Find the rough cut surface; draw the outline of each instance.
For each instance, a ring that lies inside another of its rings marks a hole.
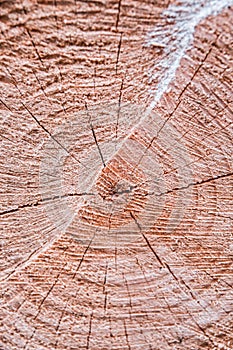
[[[157,82],[149,76],[166,53],[161,45],[147,45],[148,34],[161,22],[162,14],[172,1],[132,0],[61,1],[57,0],[0,0],[0,105],[1,155],[0,159],[1,185],[0,217],[1,221],[0,246],[0,350],[25,349],[29,350],[78,349],[100,350],[111,349],[148,350],[166,350],[233,349],[233,203],[233,127],[233,7],[227,7],[215,16],[209,16],[196,26],[193,43],[184,56],[167,91],[152,111],[148,111]]]

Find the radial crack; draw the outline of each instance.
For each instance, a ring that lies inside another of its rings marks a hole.
[[[130,213],[131,217],[132,217],[136,224],[139,229],[140,232],[142,236],[146,242],[148,246],[158,261],[161,266],[164,267],[164,264],[150,243],[146,236],[142,231],[141,227],[136,218],[132,213],[131,211]]]
[[[32,44],[35,50],[36,54],[42,65],[43,67],[44,65],[43,61],[36,46],[32,36],[28,28],[26,28],[26,31],[28,35],[30,38]]]
[[[163,192],[157,195],[158,196],[162,196],[176,191],[180,191],[186,189],[190,187],[197,186],[199,186],[206,183],[210,183],[210,182],[218,180],[224,178],[229,177],[233,175],[233,172],[230,172],[230,173],[219,175],[214,177],[199,181],[191,183],[185,186],[174,188],[165,192]]]
[[[63,195],[59,195],[51,197],[48,197],[33,203],[27,203],[23,205],[21,205],[16,208],[8,209],[1,212],[0,211],[0,216],[16,212],[23,209],[27,208],[36,207],[47,202],[52,201],[58,199],[63,199],[69,197],[73,197],[77,196],[79,197],[89,195],[91,196],[96,194],[92,193],[89,193],[83,192],[85,193],[70,193]]]
[[[118,3],[117,13],[116,24],[116,31],[118,28],[119,21],[120,17],[121,5],[121,0],[119,0]]]
[[[92,123],[91,116],[89,113],[87,106],[87,104],[85,101],[85,106],[87,113],[87,114],[89,117],[89,122],[93,137],[97,148],[103,165],[105,168],[106,166],[103,155],[101,149],[97,140],[96,134]]]
[[[128,350],[131,350],[129,339],[127,328],[125,320],[123,321],[124,325],[124,328],[126,341],[128,348]]]
[[[115,133],[116,143],[117,141],[118,136],[119,120],[120,116],[121,104],[122,95],[123,89],[124,79],[122,79],[120,90],[118,104],[117,114],[116,125],[116,135]]]
[[[75,272],[74,273],[72,279],[76,279],[75,278],[84,260],[85,256],[87,253],[87,252],[89,249],[95,236],[95,234],[94,234],[88,245],[85,250],[80,260]]]
[[[118,72],[118,66],[120,54],[121,47],[122,41],[123,32],[122,34],[121,32],[118,46],[117,56],[116,63],[116,76]]]
[[[89,329],[88,333],[87,338],[86,350],[89,350],[90,343],[90,339],[92,330],[92,324],[93,314],[93,310],[90,316],[89,325]]]

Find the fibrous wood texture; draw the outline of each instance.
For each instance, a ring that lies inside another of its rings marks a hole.
[[[0,350],[23,349],[94,349],[154,349],[164,350],[233,349],[233,288],[232,265],[233,253],[232,224],[233,166],[232,162],[233,112],[232,78],[233,66],[233,10],[231,1],[155,1],[60,1],[38,0],[0,1],[0,61],[1,165],[0,301]]]

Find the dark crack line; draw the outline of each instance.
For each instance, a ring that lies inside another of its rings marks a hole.
[[[10,42],[7,39],[3,31],[2,33],[3,35],[12,52],[14,52],[14,50],[12,50],[12,46]],[[12,74],[9,71],[7,67],[6,68],[8,72],[9,72],[12,77],[14,81],[14,83],[16,87],[19,91],[22,97],[23,97],[22,93],[21,92],[18,88],[14,78]],[[59,101],[61,104],[64,112],[66,113],[66,111],[64,107],[64,105],[62,101],[61,102]],[[26,32],[27,30],[29,36],[31,39],[32,41],[32,37],[31,34],[27,28],[26,27]],[[27,11],[23,5],[23,10],[26,15],[27,13]],[[40,57],[39,53],[34,45],[36,44],[32,45],[34,46],[36,51],[38,55],[38,57]],[[47,96],[48,100],[50,103],[51,105],[51,101],[50,101],[48,96],[47,95],[44,91],[45,96]],[[38,81],[40,85],[41,85],[42,90],[43,92],[43,87],[40,83],[39,81]],[[60,71],[59,64],[58,66],[58,67]],[[36,77],[34,70],[33,72]],[[64,94],[64,89],[62,91]],[[38,80],[37,77],[35,78]],[[43,61],[42,64],[43,66]],[[63,89],[63,86],[62,87]]]
[[[34,75],[39,85],[42,92],[49,102],[51,105],[51,101],[50,101],[48,96],[46,92],[45,91],[45,90],[41,82],[37,76],[33,68],[32,70]]]
[[[112,337],[113,338],[114,337],[112,331],[112,325],[111,316],[108,317],[109,327],[109,336],[110,334],[111,344],[113,343]]]
[[[89,329],[88,333],[87,338],[86,350],[89,350],[90,342],[90,340],[92,329],[93,313],[93,310],[90,316],[89,325]]]
[[[213,119],[207,123],[208,125],[212,123],[213,120],[216,121],[219,127],[220,128],[215,131],[210,132],[203,137],[203,138],[198,141],[200,143],[208,138],[213,135],[215,135],[221,131],[223,130],[224,131],[233,123],[231,122],[224,126],[217,120],[216,119],[219,115],[221,113],[225,111],[226,107],[223,107],[221,110],[214,114],[206,108],[203,106],[202,102],[196,100],[195,97],[189,96],[189,99],[191,99],[195,105],[198,105],[202,112],[207,113],[205,114],[209,116]],[[188,130],[182,134],[178,141],[182,140],[186,135],[190,133],[190,129]],[[206,127],[203,123],[202,125],[201,123],[203,131],[206,131]],[[188,120],[190,121],[194,119],[195,115],[194,115]],[[193,144],[197,145],[197,141],[194,143],[194,141],[191,141],[191,145]],[[229,136],[227,132],[225,132],[225,134],[229,139]],[[194,123],[193,121],[193,125],[197,125]],[[173,146],[172,144],[171,148]],[[200,120],[199,123],[200,125]]]
[[[22,5],[22,8],[25,15],[29,14],[28,13],[28,12],[24,5]]]
[[[189,286],[183,279],[180,275],[178,278],[174,272],[173,272],[168,263],[164,262],[166,263],[164,264],[168,271],[177,283],[179,287],[184,293],[188,295],[188,293],[189,293],[192,298],[201,308],[202,309],[210,315],[210,314],[206,307],[203,307],[203,306],[200,302],[195,296],[193,293],[192,289]],[[186,290],[183,290],[183,289],[181,285],[182,283],[185,286]],[[187,294],[186,289],[188,292]]]
[[[10,142],[11,143],[16,143],[16,142],[10,139],[6,136],[4,135],[0,135],[0,137]]]
[[[229,177],[233,175],[233,172],[230,172],[230,173],[219,175],[215,177],[210,178],[193,183],[191,183],[187,185],[180,188],[175,188],[171,190],[167,191],[167,193],[171,193],[170,192],[182,190],[188,188],[192,186],[199,186],[206,183],[210,183],[210,182],[218,180],[224,178]]]
[[[203,184],[208,183],[212,183],[210,182],[218,180],[220,179],[229,177],[233,175],[233,172],[230,172],[230,173],[219,175],[215,177],[210,178],[203,180],[191,183],[185,186],[179,187],[174,188],[165,192],[163,192],[159,194],[155,194],[154,192],[146,194],[147,195],[155,195],[158,197],[172,193],[177,191],[181,191],[190,188],[188,187],[200,186]]]
[[[120,114],[121,106],[122,95],[123,89],[124,79],[122,79],[120,90],[118,104],[117,114],[116,125],[116,130],[115,134],[116,142],[117,142],[118,135],[119,123]]]
[[[152,139],[149,144],[146,148],[143,154],[139,160],[137,164],[132,171],[132,174],[134,171],[138,166],[141,162],[142,160],[145,156],[147,152],[151,147],[153,143],[158,137],[161,132],[174,114],[176,112],[182,101],[181,99],[183,95],[188,88],[192,83],[192,82],[200,70],[206,60],[208,56],[212,50],[212,46],[208,51],[203,60],[196,70],[195,71],[193,75],[189,81],[181,92],[178,97],[178,102],[173,110],[164,121],[162,125],[155,136]]]
[[[105,293],[105,289],[107,280],[108,266],[108,262],[106,262],[105,273],[103,285],[103,295]]]
[[[117,270],[117,242],[118,234],[116,229],[115,233],[115,237],[114,244],[115,242],[114,251],[114,260],[116,272]],[[110,210],[111,210],[109,215],[109,219],[108,222],[109,220],[108,231],[108,236],[110,233],[112,225],[112,221],[111,218],[112,220],[113,210],[113,201],[112,201]],[[111,197],[113,198],[113,193]]]
[[[166,268],[173,278],[177,283],[181,290],[183,290],[181,286],[181,282],[183,284],[191,296],[194,301],[205,311],[208,313],[210,313],[206,310],[205,306],[204,308],[194,295],[191,289],[184,280],[180,277],[178,278],[171,269],[169,265],[165,262],[164,264],[162,261],[151,245],[145,234],[143,234],[141,227],[134,215],[130,212],[131,217],[133,218],[139,230],[146,242],[148,246],[159,262],[161,266]],[[189,294],[185,291],[184,290],[185,294]]]
[[[131,350],[129,339],[129,337],[126,324],[125,319],[123,320],[125,335],[126,341],[128,348],[128,350]]]
[[[9,273],[4,277],[0,278],[0,283],[1,281],[5,281],[7,280],[13,275],[21,268],[25,265],[26,262],[30,261],[30,260],[34,255],[40,251],[41,251],[41,246],[35,250],[31,253],[30,254],[26,259],[18,263],[15,267],[13,271]],[[53,228],[46,233],[48,234],[54,230],[54,228]]]
[[[123,278],[125,282],[127,292],[129,301],[129,306],[130,308],[129,313],[129,317],[132,322],[132,308],[133,310],[132,304],[132,300],[130,292],[129,285],[124,273],[122,271]]]
[[[118,253],[117,242],[117,234],[116,232],[115,244],[114,253],[114,258],[115,266],[116,272],[118,267],[117,258]]]
[[[231,136],[228,134],[227,129],[227,128],[233,124],[232,122],[229,122],[228,124],[224,126],[219,123],[217,124],[220,125],[220,128],[215,131],[212,132],[207,134],[206,136],[202,138],[199,142],[201,145],[201,142],[206,140],[208,138],[213,135],[214,136],[215,136],[221,131],[225,131],[224,133],[227,137],[227,138],[231,140]],[[220,112],[224,111],[225,108],[221,111]],[[193,141],[191,144],[195,144]]]
[[[100,147],[98,143],[94,129],[92,124],[90,124],[92,133],[93,135],[94,140],[98,150],[100,157],[104,167],[106,167],[105,161],[104,160],[103,155],[101,151]]]
[[[206,275],[208,275],[214,282],[218,282],[217,283],[222,285],[223,284],[224,284],[233,290],[233,285],[232,285],[223,279],[221,277],[216,279],[216,277],[213,277],[209,272],[205,270],[206,271],[204,271]]]
[[[223,106],[223,108],[227,109],[230,114],[233,115],[233,111],[232,110],[228,105],[228,104],[225,103],[213,90],[209,88],[202,82],[201,83],[201,84],[204,90],[208,92],[209,94],[209,96],[214,95],[215,99]]]
[[[204,271],[206,275],[208,275],[211,279],[219,284],[225,283],[226,285],[232,289],[233,289],[233,286],[229,284],[227,284],[229,283],[220,278],[218,279],[214,278],[210,273],[205,270],[202,271]],[[200,241],[196,239],[195,241],[197,241],[197,244],[202,248],[204,248],[203,243],[202,245]]]
[[[121,0],[119,0],[118,5],[117,11],[116,26],[116,30],[118,30],[118,27],[120,18],[121,6]]]
[[[185,308],[187,312],[198,328],[205,337],[209,340],[212,345],[215,345],[213,341],[210,337],[205,331],[203,327],[201,327],[199,323],[198,323],[194,317],[186,307]]]
[[[45,198],[39,201],[33,203],[29,203],[22,205],[21,205],[16,208],[9,209],[4,211],[0,212],[0,216],[3,215],[5,215],[16,212],[23,209],[27,208],[36,207],[47,202],[52,201],[58,199],[63,199],[65,198],[78,196],[79,197],[89,195],[89,196],[96,195],[93,193],[89,193],[83,192],[85,193],[71,193],[63,195],[59,195],[51,197]]]
[[[162,267],[164,267],[164,264],[156,252],[151,245],[148,239],[144,233],[143,234],[142,229],[136,218],[133,214],[134,213],[130,212],[130,215],[135,222],[142,236],[146,242],[151,251],[152,251],[153,255],[154,255],[161,266]]]
[[[51,134],[49,130],[45,127],[44,126],[35,116],[23,102],[21,100],[21,103],[25,109],[31,116],[40,127],[52,138],[54,142],[58,144],[63,150],[65,150],[66,153],[69,154],[68,150]],[[78,161],[79,163],[81,162],[79,161]]]
[[[66,93],[64,89],[63,82],[64,81],[63,77],[59,64],[57,64],[57,69],[58,67],[59,74],[61,85],[61,90],[60,90],[61,92],[64,96],[65,100],[61,101],[63,100],[60,101],[64,112],[68,117],[67,112],[65,105],[67,101],[66,100]]]
[[[122,34],[121,32],[118,46],[117,54],[116,65],[116,76],[118,72],[118,66],[120,54],[121,47],[122,41],[123,32]]]
[[[26,110],[35,121],[51,138],[56,143],[70,156],[76,161],[80,164],[82,164],[86,169],[87,167],[78,160],[74,155],[70,154],[68,150],[50,133],[48,129],[44,127],[44,125],[40,122],[26,105],[21,101],[20,101],[25,110]],[[14,85],[16,89],[19,93],[22,98],[24,98],[23,94],[19,88],[16,81],[14,77],[7,67],[6,68],[6,69],[11,77],[12,77],[14,84]],[[63,109],[64,111],[64,107],[62,105]]]
[[[31,341],[34,336],[36,332],[37,328],[35,328],[32,333],[30,337],[28,338],[23,348],[23,350],[26,350],[30,341]]]
[[[57,284],[59,280],[60,276],[64,269],[64,268],[67,264],[67,261],[62,267],[60,271],[58,273],[53,284],[51,286],[46,294],[41,301],[38,307],[38,310],[36,314],[33,319],[36,320],[38,317],[44,304],[46,300],[49,296]],[[65,251],[64,249],[63,254]]]
[[[23,102],[21,100],[21,103],[25,109],[31,116],[35,121],[50,137],[53,141],[57,144],[71,157],[80,164],[86,168],[88,168],[83,164],[81,163],[79,159],[77,159],[74,155],[70,154],[70,153],[67,148],[63,146],[50,132],[35,116]]]
[[[105,292],[104,295],[104,311],[106,314],[107,306],[108,296],[108,292]]]
[[[97,148],[103,165],[105,168],[106,166],[103,155],[101,149],[97,140],[96,134],[92,123],[91,116],[89,113],[86,101],[85,104],[85,106],[87,114],[89,117],[89,122],[93,137]]]
[[[1,99],[0,98],[0,102],[11,112],[12,112],[11,108]]]
[[[206,156],[199,156],[198,158],[188,163],[184,166],[180,168],[178,167],[174,168],[169,171],[164,173],[164,174],[168,174],[173,173],[179,169],[181,170],[185,168],[189,167],[189,166],[194,164],[200,160],[205,159]],[[214,132],[214,131],[208,134],[203,138],[198,142],[200,143],[208,138],[213,135],[216,135],[221,131],[225,129],[233,124],[231,121],[230,123],[225,126],[222,126],[221,128]],[[178,141],[182,139],[185,135],[186,134],[190,132],[188,131],[187,130],[178,140]],[[227,133],[226,132],[227,137],[229,137]],[[173,147],[174,145],[174,144],[170,146]],[[194,144],[194,142],[193,142],[190,144]]]
[[[183,277],[179,277],[179,279],[172,270],[169,265],[170,264],[165,263],[165,265],[167,268],[169,272],[177,282],[181,289],[182,290],[181,286],[180,284],[182,283],[188,291],[194,301],[205,311],[209,314],[209,312],[206,308],[202,306],[200,302],[194,295],[192,290],[189,286],[182,278]],[[187,294],[186,291],[185,293]]]
[[[28,28],[25,28],[27,33],[30,38],[32,44],[35,50],[37,56],[43,67],[44,67],[44,64],[42,59],[36,46],[32,36]]]
[[[148,286],[148,288],[154,296],[155,298],[155,294],[154,291],[151,286],[147,278],[144,270],[139,261],[137,257],[136,258],[135,257],[136,261],[136,262],[140,269]],[[163,293],[163,299],[166,304],[169,311],[171,315],[171,316],[176,324],[177,324],[175,315],[174,314],[172,311],[172,310],[166,298]]]
[[[89,249],[95,237],[95,234],[94,234],[85,250],[84,251],[82,256],[76,269],[76,270],[73,275],[72,279],[76,279],[75,278],[82,264]]]
[[[104,311],[106,314],[107,306],[107,300],[108,294],[106,290],[107,275],[108,273],[108,260],[106,263],[105,273],[103,285],[104,302]]]
[[[61,65],[57,64],[57,67],[59,71],[59,74],[61,82],[63,82],[64,78],[63,79],[63,75],[61,71],[60,66]],[[62,90],[64,93],[64,89],[62,85]]]
[[[189,81],[181,92],[178,97],[178,102],[173,110],[165,120],[163,124],[159,130],[158,131],[156,137],[160,134],[164,127],[174,114],[176,112],[182,101],[181,99],[183,95],[186,91],[188,88],[192,83],[194,79],[199,72],[205,62],[212,50],[212,45],[206,54],[204,58],[200,64],[195,71],[193,75]],[[216,37],[216,39],[215,42],[217,39]],[[213,46],[213,43],[212,44]]]
[[[96,68],[97,63],[95,62],[94,70],[93,79],[93,85],[94,95],[96,95],[96,84],[97,70],[97,66]]]
[[[56,332],[56,338],[55,345],[55,349],[57,349],[58,342],[59,340],[58,335],[59,337],[59,329],[63,318],[66,311],[67,305],[68,307],[68,303],[70,299],[71,298],[67,299],[66,303],[63,310],[62,311],[60,317],[58,321],[58,323],[55,330]]]

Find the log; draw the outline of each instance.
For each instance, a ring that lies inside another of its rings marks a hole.
[[[0,214],[1,222],[0,245],[0,350],[102,349],[165,350],[233,349],[233,223],[232,208],[233,186],[233,93],[233,5],[232,0],[163,1],[67,0],[0,0],[0,35],[1,195]]]

